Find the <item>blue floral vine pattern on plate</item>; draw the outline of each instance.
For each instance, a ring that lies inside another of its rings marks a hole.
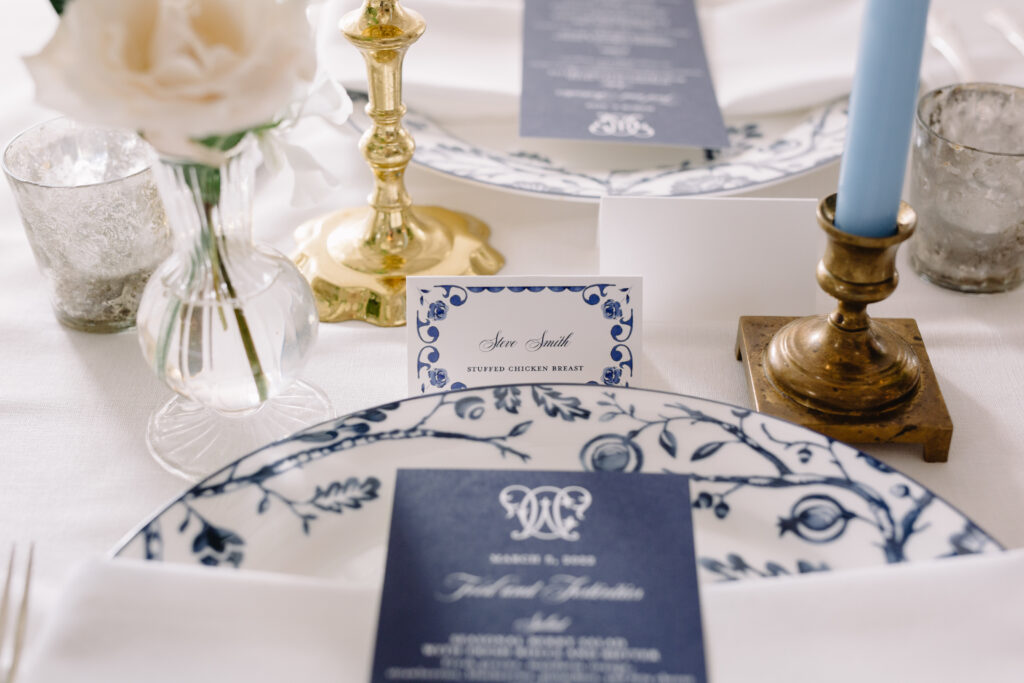
[[[722,150],[680,150],[680,163],[641,169],[573,170],[544,154],[529,151],[487,149],[460,139],[412,107],[404,119],[405,125],[415,133],[417,148],[413,162],[444,174],[484,185],[537,194],[592,199],[613,195],[646,196],[691,196],[735,192],[773,183],[819,168],[838,159],[841,155],[847,120],[847,100],[843,98],[815,108],[781,135],[768,137],[760,120],[737,121],[728,126],[729,146]],[[356,106],[349,124],[361,132],[367,128],[368,121],[359,105],[367,96],[362,93],[351,93]]]
[[[193,487],[131,536],[117,553],[151,560],[245,567],[248,555],[256,546],[280,555],[276,544],[306,539],[323,550],[337,547],[339,534],[357,531],[362,510],[379,509],[387,478],[384,461],[361,459],[371,470],[356,475],[350,467],[357,459],[337,457],[379,444],[387,455],[406,443],[405,454],[415,454],[414,442],[461,444],[471,461],[498,457],[503,468],[570,469],[572,463],[588,471],[689,474],[699,565],[703,581],[745,580],[855,566],[997,551],[1000,544],[930,491],[880,461],[829,438],[743,408],[661,392],[593,386],[533,384],[500,386],[419,397],[362,411],[304,431],[243,458]],[[279,534],[266,536],[269,523]]]
[[[419,303],[416,316],[416,335],[421,345],[416,353],[416,377],[421,380],[420,393],[436,390],[464,390],[468,385],[460,379],[453,380],[448,368],[441,365],[441,353],[436,344],[446,321],[474,295],[505,292],[534,294],[544,292],[579,294],[583,303],[598,308],[602,317],[609,321],[609,335],[611,342],[608,356],[610,364],[602,368],[600,377],[587,382],[593,384],[629,386],[634,373],[634,361],[632,349],[628,343],[633,334],[635,319],[630,287],[621,287],[610,284],[597,283],[588,285],[556,286],[474,286],[466,287],[448,284],[418,289]]]

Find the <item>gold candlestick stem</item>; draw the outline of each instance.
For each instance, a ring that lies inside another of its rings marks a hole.
[[[834,227],[835,194],[819,203],[817,220],[828,236],[828,246],[816,272],[820,287],[839,301],[831,315],[801,318],[767,317],[741,317],[736,357],[745,360],[749,386],[757,409],[809,427],[833,437],[854,443],[891,442],[923,444],[926,461],[946,461],[952,432],[952,424],[915,321],[908,319],[871,320],[866,307],[893,294],[899,281],[894,262],[899,244],[911,236],[916,225],[916,215],[909,205],[902,204],[897,219],[897,232],[890,237],[870,238],[848,234]]]
[[[359,147],[374,173],[374,189],[368,198],[369,206],[339,211],[304,224],[295,232],[300,249],[294,260],[312,285],[321,321],[337,321],[359,319],[386,327],[405,324],[405,276],[410,275],[483,275],[496,273],[504,263],[503,256],[488,245],[489,226],[471,216],[439,207],[413,206],[404,182],[404,172],[414,155],[415,143],[401,123],[406,108],[402,102],[402,65],[407,49],[423,34],[426,25],[420,14],[403,8],[397,0],[364,0],[362,7],[345,15],[339,27],[345,37],[359,49],[367,65],[368,87],[367,113],[374,124],[362,136]]]

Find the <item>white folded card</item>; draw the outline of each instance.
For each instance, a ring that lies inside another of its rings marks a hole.
[[[637,385],[641,338],[641,278],[616,276],[520,276],[512,277],[411,277],[407,279],[407,308],[410,393],[414,395],[479,386],[524,382],[569,382],[624,386]]]
[[[816,220],[816,200],[810,199],[604,197],[601,201],[599,219],[599,259],[601,272],[617,269],[622,263],[643,274],[646,284],[645,318],[650,322],[681,324],[694,321],[734,321],[741,315],[808,315],[829,302],[816,283],[816,265],[824,250],[824,234]]]

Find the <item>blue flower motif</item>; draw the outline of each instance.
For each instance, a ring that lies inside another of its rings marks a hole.
[[[446,370],[441,368],[430,369],[428,373],[429,380],[431,385],[438,388],[442,388],[448,383],[448,374]]]
[[[617,301],[612,299],[606,299],[602,308],[604,317],[608,319],[616,319],[622,316],[621,304]]]
[[[620,472],[631,472],[639,470],[643,459],[642,451],[629,437],[617,434],[604,434],[593,438],[581,450],[580,457],[585,469],[591,471]]]
[[[621,368],[610,366],[603,369],[602,378],[605,385],[618,385],[621,379]]]
[[[443,301],[439,300],[428,305],[427,318],[430,320],[438,321],[443,320],[446,318],[448,310],[448,304]]]

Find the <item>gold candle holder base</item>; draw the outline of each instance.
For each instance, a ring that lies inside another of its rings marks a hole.
[[[947,461],[953,426],[916,322],[911,319],[872,320],[865,311],[868,304],[883,300],[895,290],[898,280],[894,260],[899,245],[913,233],[917,217],[907,204],[900,205],[897,234],[883,238],[867,238],[844,233],[834,226],[835,198],[833,194],[818,205],[818,221],[830,239],[817,271],[819,286],[840,302],[830,315],[801,318],[779,317],[740,317],[736,356],[745,363],[748,386],[757,410],[809,427],[836,439],[854,443],[907,443],[923,445],[923,458],[930,463]]]
[[[426,247],[413,254],[389,254],[371,249],[361,250],[362,236],[373,213],[372,207],[342,210],[303,224],[295,233],[301,249],[293,259],[311,284],[320,319],[326,322],[361,320],[382,326],[400,326],[406,323],[405,299],[407,275],[475,275],[496,273],[504,263],[502,256],[486,244],[490,231],[486,224],[469,215],[434,206],[415,206],[409,209],[415,225],[423,233],[422,244]]]
[[[405,325],[405,278],[410,275],[488,275],[497,272],[504,264],[503,256],[487,244],[490,231],[486,224],[471,216],[437,207],[414,207],[404,185],[404,172],[414,153],[415,143],[401,123],[405,110],[401,96],[402,61],[407,50],[424,32],[426,25],[419,13],[402,8],[398,0],[365,0],[360,8],[346,14],[339,25],[344,36],[359,49],[367,65],[368,83],[367,112],[373,123],[360,140],[360,149],[374,173],[375,185],[367,207],[339,211],[303,224],[295,234],[300,247],[294,259],[311,284],[321,321],[361,320],[383,326]]]

